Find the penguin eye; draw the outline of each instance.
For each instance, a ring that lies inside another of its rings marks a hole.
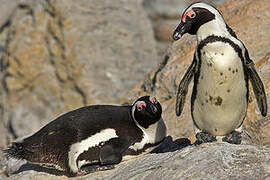
[[[139,111],[140,111],[144,108],[142,107],[146,107],[146,103],[143,101],[141,102],[137,105],[138,112]]]
[[[196,16],[196,14],[193,10],[193,14],[192,12],[189,17],[191,18],[195,18]]]

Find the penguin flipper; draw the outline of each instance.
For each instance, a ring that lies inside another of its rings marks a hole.
[[[264,118],[267,114],[267,101],[265,92],[263,83],[262,82],[254,66],[253,60],[249,59],[246,65],[249,78],[249,79],[251,82],[252,86],[257,102],[258,105],[261,113]]]
[[[108,165],[117,164],[121,162],[122,158],[122,153],[126,150],[127,150],[130,145],[130,143],[126,140],[119,138],[112,138],[101,148],[99,156],[100,161],[101,165]]]
[[[179,84],[176,97],[176,115],[179,116],[181,115],[184,105],[186,96],[188,91],[188,87],[194,74],[196,65],[197,63],[195,56],[195,53],[194,56],[192,63],[188,68],[184,75],[184,76]]]

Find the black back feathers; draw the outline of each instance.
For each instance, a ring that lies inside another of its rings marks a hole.
[[[10,157],[17,159],[26,159],[24,158],[29,157],[33,155],[33,152],[30,151],[25,148],[23,143],[17,142],[13,142],[11,147],[5,150],[4,149],[4,153],[5,153]]]

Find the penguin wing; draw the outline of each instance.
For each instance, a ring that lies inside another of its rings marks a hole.
[[[108,165],[117,164],[121,162],[122,161],[123,153],[124,152],[126,151],[131,144],[132,143],[127,140],[122,138],[113,138],[106,142],[105,145],[101,148],[100,152],[99,157],[101,165]]]
[[[264,118],[267,114],[267,101],[265,92],[264,87],[264,86],[258,74],[255,69],[253,61],[249,58],[247,51],[246,49],[245,54],[246,60],[246,64],[245,64],[248,74],[249,79],[251,82],[252,86],[257,102],[258,105],[261,113]]]
[[[197,62],[196,60],[195,53],[193,59],[193,60],[191,65],[188,68],[178,87],[176,98],[176,115],[179,116],[180,116],[184,106],[186,96],[188,91],[188,87],[194,74]]]

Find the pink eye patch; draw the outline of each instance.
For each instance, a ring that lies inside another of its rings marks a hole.
[[[154,97],[150,97],[149,99],[151,103],[154,103],[156,101]]]
[[[137,106],[138,108],[142,108],[143,106],[146,107],[146,103],[143,101],[141,101]]]
[[[191,18],[194,18],[196,14],[193,10],[190,10],[184,14],[182,18],[182,22],[186,22],[186,18],[187,16]]]

